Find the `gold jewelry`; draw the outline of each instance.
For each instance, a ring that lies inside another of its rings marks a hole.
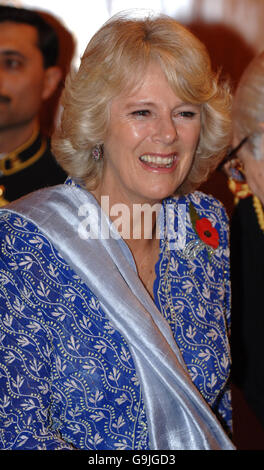
[[[18,172],[23,170],[31,165],[41,158],[45,151],[47,146],[46,139],[39,139],[37,150],[34,143],[38,137],[39,131],[39,127],[37,124],[31,137],[23,144],[14,150],[9,153],[3,158],[0,161],[0,176],[10,176]],[[22,152],[28,150],[26,155]]]
[[[2,185],[0,185],[0,207],[4,206],[8,204],[8,202],[4,197],[5,191],[5,187]]]
[[[254,195],[253,198],[253,204],[257,218],[260,229],[264,232],[264,213],[262,204],[258,197]]]

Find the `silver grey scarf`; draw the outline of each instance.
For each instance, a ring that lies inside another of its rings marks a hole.
[[[141,385],[147,416],[151,448],[157,450],[204,450],[235,449],[210,408],[192,383],[170,328],[139,279],[131,252],[123,239],[116,237],[110,221],[101,210],[93,196],[82,188],[66,185],[62,185],[41,190],[8,205],[5,209],[23,216],[37,225],[58,250],[62,256],[98,298],[104,311],[112,323],[123,336],[129,345]],[[96,225],[110,228],[111,238],[84,239],[80,237],[78,231],[81,221],[80,214],[87,213],[87,207],[94,220],[90,225],[90,229],[96,231]]]

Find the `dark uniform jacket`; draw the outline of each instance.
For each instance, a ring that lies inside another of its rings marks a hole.
[[[231,268],[232,290],[232,339],[233,381],[242,389],[247,400],[264,427],[264,372],[263,351],[264,329],[264,232],[260,227],[254,207],[252,196],[240,200],[235,209],[231,221]]]
[[[6,202],[10,202],[35,190],[45,187],[63,183],[67,177],[66,173],[62,169],[58,164],[51,152],[50,145],[50,139],[44,138],[38,130],[28,142],[17,149],[4,156],[4,158],[0,159],[0,205],[4,205]]]

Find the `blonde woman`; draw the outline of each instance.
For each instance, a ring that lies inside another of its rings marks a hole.
[[[219,163],[229,142],[230,126],[230,93],[211,70],[209,57],[203,45],[186,29],[169,17],[149,15],[142,19],[123,14],[113,18],[98,31],[87,46],[79,71],[67,81],[64,94],[61,127],[53,139],[53,149],[59,162],[71,177],[65,185],[36,193],[1,211],[3,294],[1,298],[1,313],[14,320],[6,333],[7,360],[2,389],[7,397],[5,413],[15,413],[20,424],[6,428],[4,448],[16,448],[21,441],[20,429],[23,420],[23,448],[64,448],[93,449],[234,449],[227,434],[231,428],[229,377],[230,359],[228,335],[229,317],[228,233],[225,210],[214,198],[193,191]],[[8,382],[16,382],[16,395],[9,394]],[[13,333],[19,341],[19,349],[12,350]]]

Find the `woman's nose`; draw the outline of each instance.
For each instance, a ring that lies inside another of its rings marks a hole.
[[[153,136],[153,139],[158,142],[163,143],[168,145],[173,143],[178,137],[177,128],[175,122],[170,118],[164,118],[162,119],[158,119],[160,120],[156,123],[155,132]]]

